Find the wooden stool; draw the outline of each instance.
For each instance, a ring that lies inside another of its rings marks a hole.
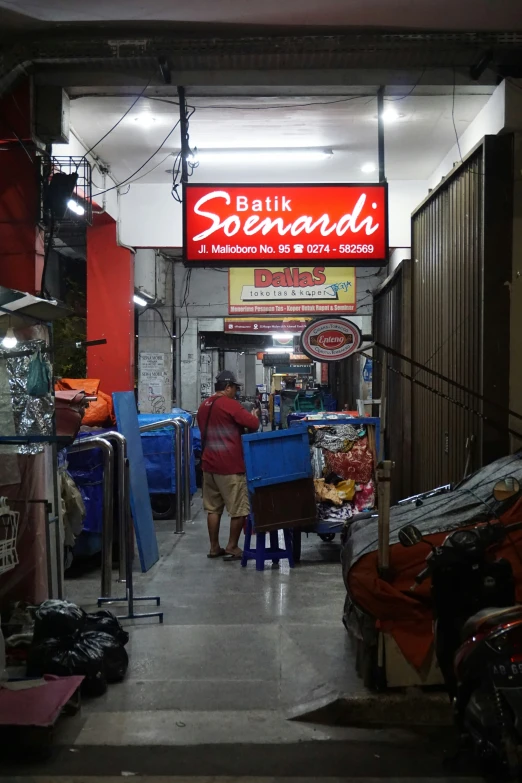
[[[290,568],[294,568],[294,561],[292,545],[292,531],[288,529],[283,530],[285,545],[285,549],[279,548],[279,541],[278,530],[270,531],[268,534],[263,532],[256,533],[253,526],[250,514],[247,518],[245,533],[245,541],[243,553],[241,561],[241,566],[245,568],[249,560],[255,560],[256,564],[256,570],[260,571],[264,570],[265,561],[272,561],[273,564],[283,559],[288,559]],[[256,547],[252,548],[251,540],[253,533],[256,537]],[[266,535],[270,535],[270,545],[267,549],[266,542]]]

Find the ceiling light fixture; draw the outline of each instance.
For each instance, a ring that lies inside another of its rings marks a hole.
[[[289,340],[293,339],[294,335],[293,333],[273,332],[275,333],[271,333],[273,338],[275,338],[279,340]]]
[[[389,106],[384,109],[382,116],[384,122],[389,123],[395,122],[403,117],[393,106]]]
[[[134,294],[133,299],[134,303],[138,305],[143,307],[148,305],[148,303],[144,298]]]
[[[85,209],[77,202],[73,199],[69,199],[67,203],[67,207],[76,214],[80,216],[84,215],[85,213]]]
[[[368,163],[364,163],[361,167],[361,171],[364,173],[371,173],[375,171],[376,167],[374,163],[372,162],[366,162]]]
[[[134,123],[135,122],[139,125],[144,128],[149,128],[155,123],[156,119],[148,112],[143,112],[134,118]]]
[[[321,148],[305,148],[294,147],[290,148],[268,148],[218,149],[198,150],[188,158],[190,163],[248,163],[252,164],[274,162],[309,162],[327,160],[333,156],[333,150]]]
[[[266,353],[274,353],[272,354],[286,353],[293,354],[294,352],[294,348],[292,347],[286,347],[282,346],[280,347],[269,347],[264,349],[265,354]]]
[[[8,327],[6,334],[2,341],[2,346],[9,349],[13,348],[17,345],[18,341],[15,335],[12,327]]]

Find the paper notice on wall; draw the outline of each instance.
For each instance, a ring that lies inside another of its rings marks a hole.
[[[169,356],[163,353],[141,352],[139,356],[139,401],[141,413],[164,413],[168,411],[171,394],[169,390]]]

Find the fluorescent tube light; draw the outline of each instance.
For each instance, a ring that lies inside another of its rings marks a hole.
[[[192,163],[249,163],[253,164],[275,162],[308,162],[326,160],[333,156],[333,150],[321,148],[305,148],[294,147],[290,148],[215,149],[197,150],[187,159]]]

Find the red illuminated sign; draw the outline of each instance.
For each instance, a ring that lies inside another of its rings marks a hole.
[[[184,259],[186,264],[241,266],[248,266],[268,261],[317,261],[355,265],[381,265],[387,263],[387,188],[385,184],[363,185],[358,184],[298,185],[189,185],[184,189]]]

